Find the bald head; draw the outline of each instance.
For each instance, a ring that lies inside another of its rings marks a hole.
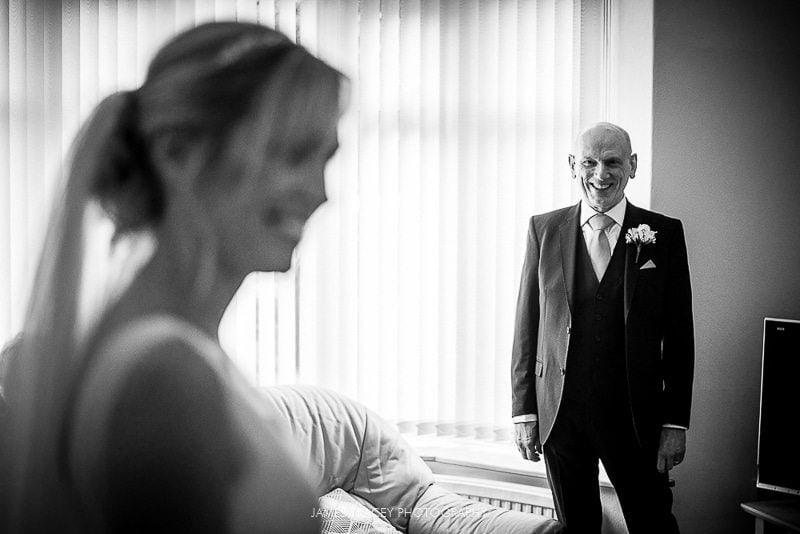
[[[579,153],[586,140],[592,140],[598,137],[603,137],[609,139],[615,138],[620,147],[624,149],[629,156],[632,152],[630,137],[627,131],[621,127],[612,123],[606,122],[598,122],[587,127],[579,133],[575,140],[573,148],[575,150],[575,154]]]
[[[632,153],[630,137],[624,129],[612,123],[601,122],[592,125],[582,131],[575,140],[574,153],[568,158],[573,178],[580,179],[584,200],[595,210],[602,213],[612,208],[624,198],[624,191],[628,181],[635,176],[637,164],[637,156]]]

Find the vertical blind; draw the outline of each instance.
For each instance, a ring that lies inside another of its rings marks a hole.
[[[607,117],[609,93],[608,32],[612,0],[158,0],[65,0],[61,2],[11,0],[0,5],[0,338],[8,340],[20,327],[49,205],[70,140],[95,104],[108,93],[140,84],[151,56],[167,38],[182,29],[209,20],[246,20],[274,26],[342,71],[349,80],[349,105],[339,128],[341,148],[326,172],[329,201],[311,218],[289,274],[256,273],[247,278],[224,316],[219,335],[224,348],[254,382],[262,385],[303,382],[327,386],[358,399],[406,431],[504,440],[509,436],[510,401],[509,370],[514,309],[529,215],[573,203],[579,196],[565,163],[580,125]]]

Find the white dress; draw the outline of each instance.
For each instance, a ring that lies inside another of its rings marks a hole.
[[[93,355],[94,359],[80,383],[68,440],[67,461],[78,503],[92,532],[158,530],[293,533],[320,532],[315,513],[317,502],[293,453],[283,423],[261,398],[258,390],[245,380],[216,342],[194,326],[172,316],[154,315],[134,321],[107,338]]]

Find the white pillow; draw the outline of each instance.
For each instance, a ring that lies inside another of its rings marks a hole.
[[[322,519],[321,534],[401,534],[390,523],[360,503],[352,496],[339,487],[319,498],[319,509],[314,512]]]

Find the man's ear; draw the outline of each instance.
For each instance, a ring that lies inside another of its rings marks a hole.
[[[576,178],[577,176],[575,169],[575,159],[574,155],[570,154],[568,157],[568,163],[570,168],[572,179]]]
[[[637,166],[638,162],[638,158],[637,154],[633,153],[635,154],[631,154],[630,159],[631,170],[630,173],[630,178],[634,178],[636,174]]]

